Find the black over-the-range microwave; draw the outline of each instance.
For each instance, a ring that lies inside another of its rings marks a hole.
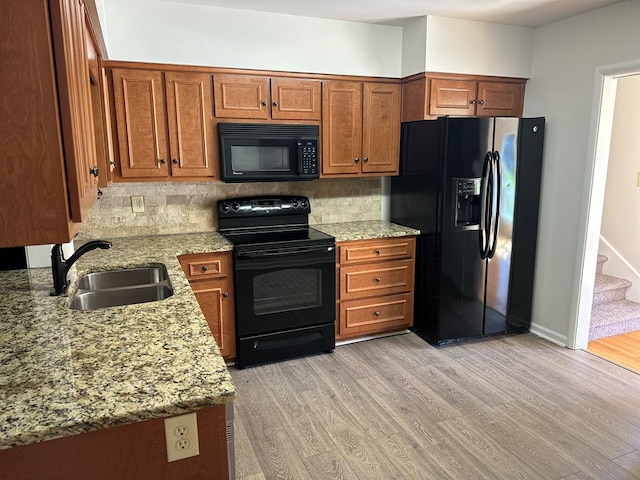
[[[319,129],[318,125],[221,123],[217,125],[219,131],[222,167],[222,180],[226,182],[277,181],[308,180],[319,178],[320,161],[319,148]]]

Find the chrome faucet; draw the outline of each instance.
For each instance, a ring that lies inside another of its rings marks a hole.
[[[53,279],[53,288],[50,293],[51,296],[56,296],[63,295],[68,287],[67,282],[67,274],[72,265],[83,255],[88,252],[97,248],[108,249],[112,247],[112,242],[101,240],[94,240],[82,245],[65,261],[61,244],[55,244],[52,248],[51,255],[51,259]]]

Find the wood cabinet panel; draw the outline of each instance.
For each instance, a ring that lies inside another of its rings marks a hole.
[[[415,252],[415,237],[400,237],[387,239],[364,241],[340,245],[339,250],[339,260],[341,264],[346,264],[403,258],[409,258],[413,256]]]
[[[433,79],[431,82],[429,112],[432,115],[474,115],[477,95],[477,82],[469,80],[455,80]]]
[[[269,119],[269,77],[242,75],[229,75],[221,74],[214,76],[215,110],[216,117],[223,118]]]
[[[357,82],[337,82],[330,81],[323,82],[322,111],[322,174],[356,174],[360,172],[360,168],[362,136],[362,84]]]
[[[402,329],[413,324],[413,308],[415,265],[415,237],[399,237],[343,242],[338,243],[339,254],[337,266],[337,313],[336,336],[338,340]]]
[[[340,301],[354,298],[360,298],[365,296],[386,295],[408,291],[413,289],[414,265],[412,259],[388,262],[380,262],[369,264],[340,267]]]
[[[317,80],[308,80],[281,78],[275,77],[271,79],[271,90],[272,118],[275,120],[315,120],[319,121],[321,117],[321,83]]]
[[[124,177],[166,177],[168,173],[168,154],[164,96],[161,72],[144,70],[113,69],[113,78],[117,128],[119,144],[120,174]]]
[[[478,97],[477,114],[484,116],[519,116],[522,114],[524,94],[524,85],[519,83],[478,82]]]
[[[217,131],[215,119],[213,115],[213,88],[211,75],[195,73],[175,72],[166,72],[165,77],[171,164],[171,176],[216,176],[219,153],[218,142],[211,139],[213,132]]]
[[[364,83],[363,121],[362,172],[393,173],[397,174],[399,165],[400,133],[401,85],[387,84]]]
[[[354,300],[341,303],[339,317],[339,335],[343,337],[357,336],[397,330],[411,326],[413,322],[413,299],[410,293],[391,295],[372,299]]]
[[[231,252],[184,255],[178,257],[182,268],[190,282],[193,291],[223,357],[228,360],[235,358],[236,350],[233,266]]]

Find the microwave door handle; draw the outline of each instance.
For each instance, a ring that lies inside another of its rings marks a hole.
[[[299,175],[302,173],[303,169],[303,148],[302,143],[301,141],[297,141],[297,174]]]

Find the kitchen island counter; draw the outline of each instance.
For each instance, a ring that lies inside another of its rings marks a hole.
[[[69,309],[69,296],[51,297],[52,276],[49,268],[0,272],[0,449],[4,449],[187,412],[230,402],[235,398],[235,387],[202,312],[176,257],[183,254],[229,251],[233,248],[219,233],[204,233],[113,239],[112,249],[91,251],[80,258],[69,274],[71,294],[76,290],[77,277],[88,272],[159,264],[166,265],[173,292],[173,296],[160,301],[81,312]]]

